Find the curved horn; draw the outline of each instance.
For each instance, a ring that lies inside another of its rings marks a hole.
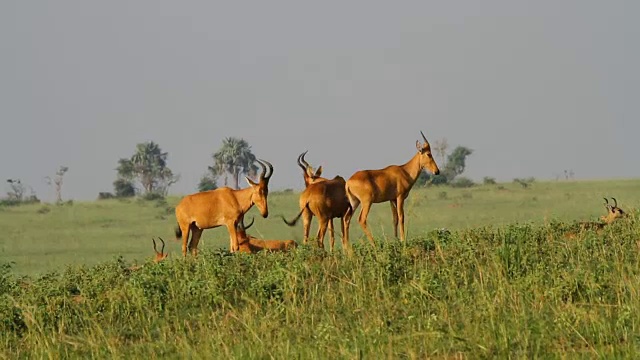
[[[618,208],[617,207],[617,201],[613,196],[612,198],[614,202],[614,207]]]
[[[422,131],[420,131],[422,138],[423,138],[425,143],[428,143],[428,141]]]
[[[158,252],[156,246],[156,242],[154,238],[152,238],[154,251],[157,253]]]
[[[251,219],[251,223],[249,225],[243,226],[244,230],[246,230],[251,227],[254,223],[255,218],[253,216]]]
[[[261,169],[260,179],[264,179],[266,174],[266,167],[264,163],[258,159],[256,159],[256,161],[260,166],[262,170]]]
[[[267,164],[266,165],[269,169],[269,173],[267,176],[264,172],[267,170],[265,168],[265,170],[261,176],[262,177],[266,180],[270,179],[273,173],[273,168],[272,164],[265,160],[259,159],[257,160],[261,163]]]
[[[301,158],[302,162],[305,166],[306,167],[305,170],[310,169],[311,169],[311,167],[309,163],[304,159],[305,156],[308,151],[309,150],[305,151],[302,155],[301,153]]]
[[[306,173],[307,169],[306,166],[308,166],[307,162],[304,159],[304,157],[308,151],[308,150],[298,156],[297,163],[300,168]]]
[[[605,200],[605,206],[608,206],[609,205],[608,201],[609,200],[605,197],[602,198]]]
[[[160,236],[159,239],[162,243],[161,253],[164,253],[165,243],[164,241]]]

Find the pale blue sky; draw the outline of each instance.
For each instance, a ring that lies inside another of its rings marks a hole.
[[[488,174],[504,181],[527,176],[548,179],[568,168],[580,179],[638,177],[640,80],[640,1],[292,1],[67,1],[34,2],[13,0],[0,2],[0,179],[19,178],[32,186],[43,200],[53,201],[53,192],[42,179],[55,173],[60,164],[69,166],[63,190],[64,198],[94,199],[99,191],[111,191],[118,158],[132,155],[136,143],[153,140],[170,153],[169,166],[182,177],[170,193],[192,193],[224,136],[245,137],[258,157],[271,161],[275,167],[271,189],[301,188],[303,183],[295,158],[307,148],[310,163],[324,166],[326,176],[349,176],[356,170],[403,163],[413,155],[422,129],[432,143],[445,136],[451,146],[464,145],[474,149],[465,174],[477,180]]]

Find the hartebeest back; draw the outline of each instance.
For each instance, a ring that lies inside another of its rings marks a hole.
[[[230,252],[238,251],[237,232],[237,226],[242,220],[246,212],[255,204],[264,218],[268,217],[268,182],[273,173],[273,167],[269,162],[262,160],[257,160],[262,169],[258,184],[246,177],[249,187],[243,189],[235,190],[228,187],[224,187],[209,191],[201,192],[185,196],[176,207],[175,211],[178,224],[176,231],[176,237],[182,239],[182,254],[186,257],[187,249],[187,244],[193,255],[197,255],[197,249],[198,243],[204,229],[214,228],[220,226],[226,226],[230,236]],[[192,233],[191,240],[188,244],[189,233]],[[269,170],[267,175],[267,166]]]
[[[432,155],[429,143],[421,130],[421,133],[424,143],[416,142],[417,153],[406,163],[402,165],[391,165],[381,169],[356,171],[346,183],[346,192],[353,212],[346,218],[346,229],[348,233],[351,216],[360,204],[362,205],[358,220],[369,241],[374,245],[374,239],[367,225],[367,217],[372,203],[390,202],[392,212],[395,236],[398,237],[398,225],[400,225],[400,240],[405,241],[404,214],[404,202],[422,170],[426,168],[434,174],[439,174],[439,169]]]
[[[337,175],[334,179],[309,184],[305,190],[301,193],[299,201],[300,211],[294,220],[289,221],[282,217],[285,223],[290,226],[294,226],[300,217],[303,216],[304,238],[303,242],[307,244],[310,228],[310,224],[313,214],[318,218],[319,224],[317,239],[317,243],[320,248],[324,248],[324,238],[327,228],[331,224],[333,218],[341,218],[342,242],[343,248],[348,247],[348,233],[345,229],[345,219],[351,210],[345,189],[345,179]],[[334,250],[335,237],[331,228],[330,245],[331,252]]]
[[[265,240],[259,239],[247,234],[246,230],[253,225],[253,218],[252,221],[249,225],[245,226],[240,222],[237,230],[238,236],[239,252],[251,253],[255,253],[266,250],[267,251],[287,251],[296,247],[297,247],[297,243],[293,240]]]

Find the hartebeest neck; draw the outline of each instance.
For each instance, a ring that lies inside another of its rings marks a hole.
[[[420,154],[418,153],[413,157],[406,163],[400,166],[403,168],[403,169],[409,176],[411,180],[411,185],[413,185],[419,176],[422,169],[420,165]]]
[[[238,203],[243,214],[247,212],[253,205],[252,197],[253,189],[250,187],[242,189],[236,190],[235,189],[233,193]]]

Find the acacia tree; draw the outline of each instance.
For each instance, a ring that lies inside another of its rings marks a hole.
[[[53,185],[56,193],[56,203],[62,203],[61,189],[62,189],[64,174],[70,169],[66,166],[60,166],[59,170],[57,171],[55,176],[53,179],[46,175],[45,180],[48,185]]]
[[[239,189],[239,179],[241,174],[245,174],[251,178],[255,177],[258,169],[255,163],[256,159],[255,155],[251,152],[251,147],[246,140],[240,138],[228,137],[223,140],[221,148],[213,154],[215,174],[224,174],[225,178],[224,184],[227,185],[227,175],[231,175],[235,189]]]
[[[145,194],[158,194],[162,196],[166,196],[169,186],[175,183],[179,180],[179,176],[175,175],[166,165],[168,153],[162,151],[158,144],[151,141],[143,143],[136,144],[136,151],[130,159],[124,158],[119,159],[117,170],[119,179],[123,183],[128,182],[131,186],[135,181],[139,182]]]

